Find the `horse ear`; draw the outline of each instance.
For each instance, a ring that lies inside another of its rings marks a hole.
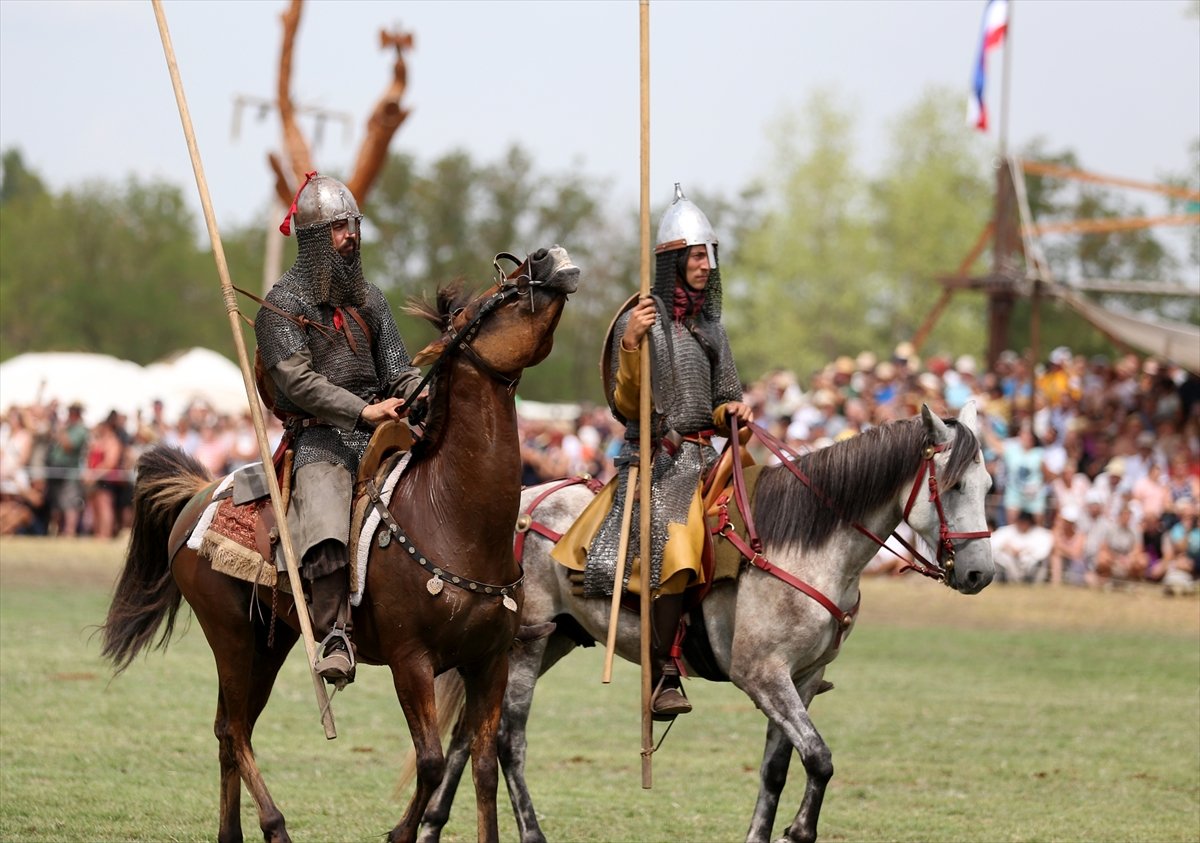
[[[966,401],[957,418],[960,424],[977,435],[979,433],[977,425],[977,409],[974,399]]]
[[[932,412],[927,404],[923,404],[921,412],[925,426],[932,440],[936,444],[941,444],[951,441],[953,437],[947,425],[938,417]]]
[[[447,343],[443,337],[432,342],[414,356],[411,362],[413,366],[423,366],[431,363],[437,360],[445,350]]]

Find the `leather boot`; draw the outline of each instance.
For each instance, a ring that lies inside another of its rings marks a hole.
[[[669,721],[692,710],[692,706],[683,693],[678,668],[669,654],[679,628],[683,605],[683,595],[663,595],[652,601],[651,612],[652,627],[651,660],[653,693],[650,706],[653,720]]]
[[[331,572],[313,579],[311,583],[311,617],[314,634],[322,639],[318,647],[319,656],[314,668],[321,677],[340,688],[354,681],[356,663],[350,638],[349,575],[346,566],[342,565]],[[344,559],[347,553],[345,545],[334,541],[325,541],[313,548],[309,555],[326,557],[331,553],[340,553]]]

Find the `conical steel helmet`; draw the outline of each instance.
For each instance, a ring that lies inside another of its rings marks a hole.
[[[705,214],[692,202],[686,198],[679,183],[674,184],[674,199],[663,216],[658,231],[655,253],[660,253],[701,244],[706,246],[710,268],[715,270],[717,266],[717,237]]]
[[[362,215],[354,197],[348,188],[341,182],[329,176],[317,175],[309,180],[300,191],[295,203],[294,218],[296,230],[300,231],[342,220],[349,220],[351,230],[357,233]]]

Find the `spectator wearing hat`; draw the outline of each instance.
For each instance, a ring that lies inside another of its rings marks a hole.
[[[1079,471],[1075,462],[1068,458],[1062,466],[1062,472],[1051,480],[1051,491],[1053,495],[1055,507],[1059,511],[1067,507],[1073,507],[1078,511],[1083,511],[1087,505],[1092,488],[1091,480],[1083,473]]]
[[[1079,384],[1072,384],[1071,372],[1067,369],[1073,358],[1069,348],[1061,346],[1054,349],[1050,354],[1045,371],[1036,378],[1037,392],[1044,398],[1048,407],[1061,407],[1068,399],[1079,400]]]

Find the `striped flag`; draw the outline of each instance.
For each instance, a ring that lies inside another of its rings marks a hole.
[[[987,55],[992,49],[1002,44],[1007,30],[1009,0],[988,0],[985,7],[971,94],[968,101],[967,123],[982,131],[987,129],[987,113],[984,100]]]

